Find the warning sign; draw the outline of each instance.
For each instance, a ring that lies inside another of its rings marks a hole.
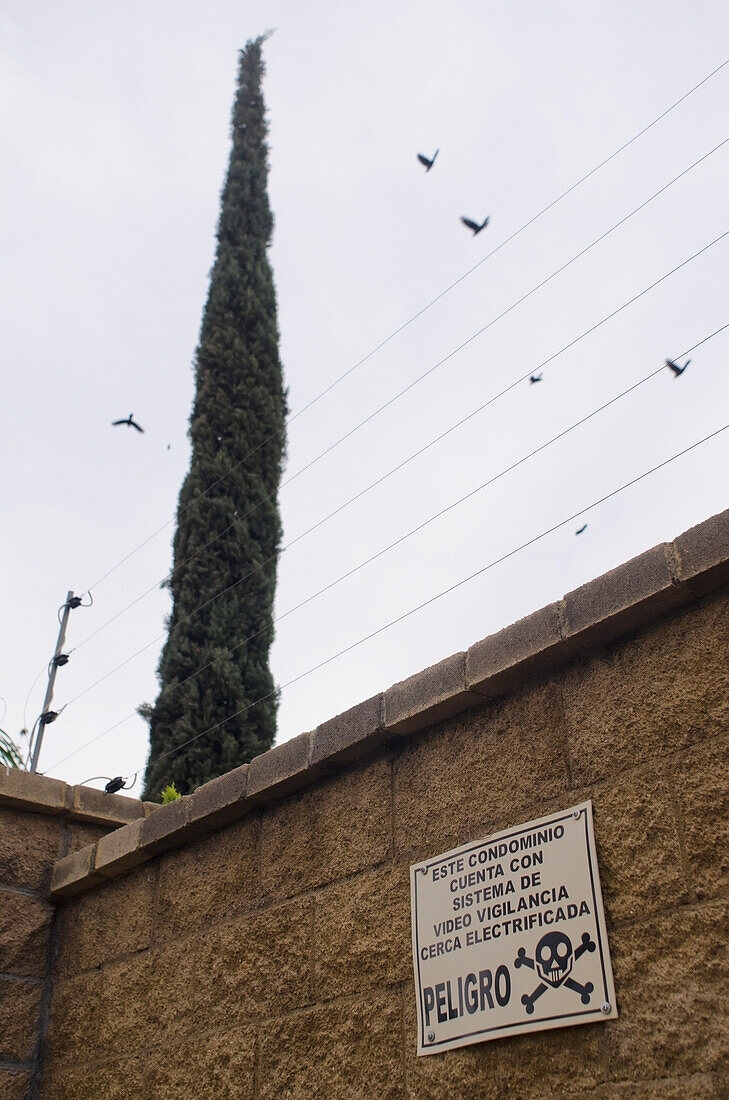
[[[591,800],[557,814],[518,826],[411,867],[411,892],[413,951],[418,1020],[417,1054],[427,1054],[519,1033],[592,1022],[617,1017],[613,981],[594,843],[592,805]]]

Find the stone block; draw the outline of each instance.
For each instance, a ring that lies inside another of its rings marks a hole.
[[[143,818],[139,818],[132,823],[109,833],[97,842],[94,869],[106,879],[115,878],[142,864],[152,857],[150,853],[140,847],[140,835]]]
[[[222,1002],[219,1018],[221,1024],[229,1021],[233,1011],[239,1011],[242,1019],[254,1025],[259,1019],[299,1010],[311,1002],[311,986],[313,902],[309,899],[299,899],[227,921],[215,927],[211,934],[211,941],[220,969],[217,998]]]
[[[684,846],[692,883],[699,898],[712,897],[725,891],[729,885],[729,737],[725,736],[697,744],[675,762],[674,789],[682,811]]]
[[[39,898],[6,889],[0,889],[0,973],[21,977],[42,978],[46,972],[50,923],[52,910],[48,904]]]
[[[205,1028],[222,1029],[233,1021],[240,1025],[257,1025],[261,1019],[300,1008],[310,1001],[312,901],[305,899],[227,920],[186,938],[161,945],[149,954],[149,988],[144,1010],[145,1028],[154,1041],[172,1041],[188,1031],[197,1032],[203,1020]],[[138,1029],[135,1042],[147,1042],[144,1032]]]
[[[139,848],[149,857],[182,846],[206,831],[200,823],[191,823],[188,817],[188,808],[190,804],[190,796],[184,796],[179,799],[159,807],[143,819],[139,835]]]
[[[725,732],[729,723],[729,597],[724,590],[657,623],[632,638],[629,645],[613,646],[603,654],[565,669],[562,679],[573,781],[579,787],[651,760],[660,760],[699,741]]]
[[[65,824],[57,818],[34,813],[26,813],[14,808],[0,806],[0,884],[21,887],[43,893],[47,891],[50,881],[52,866],[61,852]]]
[[[512,1097],[519,1100],[546,1100],[550,1098],[597,1097],[600,1093],[593,1091],[607,1075],[604,1053],[604,1022],[594,1024],[539,1032],[485,1042],[431,1056],[416,1056],[417,1027],[414,988],[410,981],[404,988],[405,1010],[405,1056],[407,1080],[411,1095],[423,1100],[439,1100],[443,1097],[472,1097],[481,1100],[501,1100]]]
[[[245,764],[208,782],[194,791],[189,797],[188,817],[191,824],[200,828],[213,830],[238,820],[250,811],[250,806],[246,800],[247,781],[249,764]]]
[[[381,746],[388,736],[384,728],[384,711],[383,695],[379,694],[318,725],[312,736],[311,765],[323,764],[327,769],[335,769],[343,763],[356,761],[365,757]]]
[[[310,767],[311,733],[304,733],[279,745],[256,757],[250,762],[248,775],[247,800],[251,805],[259,805],[284,796],[309,784],[319,773]]]
[[[0,769],[0,804],[12,806],[30,811],[52,815],[65,813],[67,784],[62,781],[49,778],[17,768],[4,768]]]
[[[171,989],[155,989],[153,977],[154,971],[152,952],[143,951],[106,964],[100,972],[101,982],[94,994],[98,1020],[97,1053],[91,1055],[91,1060],[96,1057],[122,1057],[132,1051],[143,1050],[162,1042],[163,1029],[155,1012],[157,998],[165,1001],[168,1013],[176,1010],[180,1018],[184,1017],[186,1007],[183,999],[176,1003],[170,1003]]]
[[[563,637],[570,647],[590,651],[642,626],[656,616],[672,611],[689,600],[691,595],[675,583],[667,555],[667,544],[661,544],[565,595],[563,602]]]
[[[98,970],[64,981],[54,981],[47,1044],[47,1054],[44,1069],[51,1077],[57,1068],[78,1063],[81,1058],[85,1062],[99,1056],[99,1048],[104,1045],[99,1029],[99,1012],[102,976]]]
[[[73,822],[68,824],[68,830],[70,835],[69,852],[73,853],[81,849],[95,844],[102,837],[107,835],[110,831],[108,826],[103,826],[91,824],[85,824]]]
[[[729,583],[729,509],[710,518],[680,535],[672,544],[677,565],[677,577],[680,583],[685,585],[694,593],[702,595],[722,585]]]
[[[95,968],[110,960],[148,947],[152,938],[152,920],[154,868],[143,867],[114,881],[106,881],[102,887],[63,905],[59,912],[59,950],[56,969],[60,975],[71,975]]]
[[[465,653],[457,653],[391,687],[385,693],[384,699],[385,727],[388,733],[398,736],[406,736],[481,704],[483,700],[475,693],[467,690],[465,682]]]
[[[326,780],[264,811],[262,815],[262,891],[265,898],[280,900],[380,863],[388,856],[391,847],[390,768],[387,760],[375,760],[332,779]]]
[[[12,981],[6,978],[0,977],[0,1062],[24,1062],[31,1059],[37,1042],[40,1005],[42,986],[37,982]]]
[[[50,893],[53,898],[71,897],[85,892],[103,881],[103,877],[94,870],[96,846],[92,845],[69,854],[56,862],[52,870]]]
[[[621,1100],[685,1100],[689,1097],[693,1100],[718,1100],[728,1094],[717,1089],[717,1082],[713,1074],[697,1074],[688,1076],[666,1077],[655,1080],[606,1084],[602,1086],[586,1100]]]
[[[681,857],[681,843],[671,784],[662,768],[650,766],[625,773],[617,779],[594,788],[592,792],[599,871],[607,917],[610,925],[625,920],[642,919],[664,909],[691,901],[692,897]]]
[[[147,1090],[148,1076],[143,1055],[107,1061],[102,1064],[77,1066],[43,1077],[42,1100],[128,1100],[151,1095]]]
[[[495,698],[519,686],[528,679],[549,671],[572,655],[572,651],[561,635],[560,604],[553,603],[527,616],[470,647],[466,655],[466,681],[468,688],[486,698]]]
[[[164,855],[160,860],[157,908],[155,926],[157,940],[184,935],[197,929],[204,929],[223,916],[256,908],[260,900],[258,865],[258,849],[260,825],[258,815],[251,815],[210,836],[204,837],[184,848]]]
[[[196,1032],[183,1041],[155,1050],[149,1074],[150,1095],[168,1100],[188,1100],[192,1097],[236,1098],[236,1100],[253,1100],[255,1093],[255,1028],[242,1026],[231,1020],[224,1028],[211,1032]]]
[[[132,988],[133,994],[128,1011],[124,1000],[124,987],[128,980],[125,976],[120,988],[121,1010],[129,1025],[121,1021],[119,1047],[123,1050],[126,1032],[133,1030],[135,1012],[137,1017],[137,1034],[134,1041],[141,1044],[171,1043],[188,1033],[193,1034],[197,1029],[221,1026],[226,1012],[239,1021],[243,1016],[239,1005],[232,1009],[221,989],[222,970],[217,942],[213,940],[214,928],[203,928],[183,939],[155,944],[152,950],[128,962],[133,968]],[[110,999],[114,994],[114,986],[110,985],[107,992]],[[115,1015],[114,1005],[110,1002],[109,1010]]]
[[[358,994],[363,988],[406,980],[412,973],[409,866],[402,864],[359,875],[345,883],[328,887],[315,895],[314,945],[314,1000],[323,1002],[337,997]]]
[[[399,1100],[406,1095],[402,1061],[403,1030],[400,998],[395,990],[391,992],[368,991],[362,996],[338,1004],[336,1010],[327,1005],[271,1021],[261,1034],[260,1100],[280,1100],[285,1097],[295,1100],[342,1100],[346,1098],[376,1098],[380,1100]]]
[[[118,794],[108,794],[104,791],[80,785],[67,788],[67,806],[71,818],[114,828],[127,824],[145,815],[144,804],[136,799]]]
[[[481,836],[491,831],[494,820],[521,813],[527,821],[535,804],[568,792],[569,773],[559,684],[531,684],[509,696],[451,720],[408,745],[394,761],[394,828],[396,857],[422,857],[457,846],[474,833]]]
[[[729,912],[729,902],[725,899],[685,909],[677,909],[642,922],[621,927],[618,934],[610,938],[620,1018],[607,1026],[610,1078],[621,1080],[648,1080],[665,1076],[667,1071],[674,1077],[727,1068],[729,1045],[729,1018],[721,1009],[729,997],[729,959],[726,940]]]
[[[30,1094],[31,1081],[30,1074],[20,1070],[11,1069],[0,1066],[0,1095],[5,1100],[26,1100]]]

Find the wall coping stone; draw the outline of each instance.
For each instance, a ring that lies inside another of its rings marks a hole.
[[[150,807],[155,805],[117,794],[109,795],[102,791],[81,785],[70,785],[62,781],[20,769],[1,766],[0,771],[0,804],[28,812],[56,816],[63,816],[71,820],[88,824],[106,825],[114,828],[126,825],[150,812]]]
[[[387,731],[398,736],[407,736],[427,725],[435,724],[473,707],[483,705],[483,699],[466,685],[466,652],[461,652],[452,655],[432,666],[390,687],[384,694],[384,724]]]
[[[97,843],[81,849],[64,857],[56,862],[53,868],[50,891],[50,897],[66,897],[84,893],[95,885],[103,881],[101,874],[95,871],[94,867],[97,849]]]
[[[565,595],[563,599],[540,610],[374,696],[317,727],[267,751],[246,764],[203,785],[190,795],[163,807],[140,803],[134,820],[98,842],[55,863],[50,895],[60,897],[81,893],[163,852],[247,815],[260,806],[306,786],[345,763],[361,760],[389,741],[407,737],[467,709],[477,707],[570,660],[596,650],[729,583],[729,509],[686,531],[670,544],[660,544]],[[67,813],[76,800],[58,792],[65,784],[43,778],[49,808],[41,812]],[[79,812],[93,812],[94,800],[85,796],[78,801]],[[0,771],[0,803],[8,799],[6,780]]]
[[[93,869],[104,878],[114,878],[143,863],[148,858],[146,852],[140,845],[140,833],[144,818],[139,818],[126,827],[114,830],[97,841]]]
[[[239,819],[243,814],[242,809],[246,804],[249,764],[244,764],[210,781],[197,789],[189,796],[188,817],[192,825],[200,825],[211,831]]]
[[[249,765],[247,781],[246,801],[249,806],[259,805],[290,793],[312,781],[311,748],[312,734],[303,733],[254,758]]]
[[[310,761],[313,766],[335,769],[340,765],[374,751],[387,739],[384,717],[384,694],[380,693],[319,725],[311,736],[311,754]]]

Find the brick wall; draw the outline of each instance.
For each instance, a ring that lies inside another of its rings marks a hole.
[[[48,898],[53,865],[57,860],[87,846],[146,811],[142,805],[128,798],[105,797],[95,791],[2,767],[0,771],[0,1096],[9,1100],[24,1100],[35,1092],[42,1035],[50,997],[49,975],[51,966],[55,904]]]
[[[55,864],[52,893],[61,899],[48,1049],[40,1094],[44,1100],[129,1097],[402,1098],[695,1097],[729,1097],[729,919],[729,589],[729,517],[725,514],[646,554],[500,633],[395,687]],[[419,1059],[415,1056],[416,1028],[410,933],[409,865],[464,842],[592,797],[599,859],[620,1019],[494,1041]]]

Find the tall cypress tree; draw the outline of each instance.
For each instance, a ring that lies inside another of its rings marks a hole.
[[[285,445],[286,399],[279,356],[275,292],[267,251],[274,225],[267,196],[267,128],[261,86],[263,73],[262,36],[240,51],[238,88],[232,116],[232,150],[221,202],[216,254],[196,357],[196,394],[190,423],[191,467],[180,492],[170,588],[173,600],[168,637],[159,665],[160,694],[150,710],[150,748],[143,796],[158,800],[161,788],[173,781],[182,794],[265,751],[274,742],[277,702],[267,657],[273,638],[272,616],[281,525],[276,501]],[[182,748],[184,743],[220,723],[217,728]]]

